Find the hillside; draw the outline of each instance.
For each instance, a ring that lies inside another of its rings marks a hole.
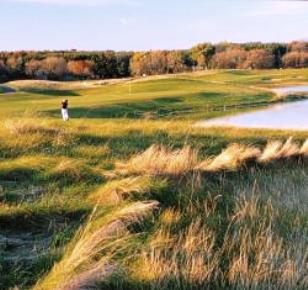
[[[6,90],[0,91],[0,289],[89,289],[201,289],[308,289],[307,250],[308,208],[307,183],[308,132],[274,130],[223,128],[199,128],[192,126],[200,120],[252,110],[282,101],[270,89],[284,85],[308,83],[308,69],[292,70],[227,70],[180,74],[121,80],[76,82],[18,81],[5,83]],[[71,120],[64,123],[60,118],[60,101],[68,97]]]

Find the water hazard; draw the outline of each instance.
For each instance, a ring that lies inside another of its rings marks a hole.
[[[225,127],[254,128],[278,129],[291,130],[308,130],[308,100],[279,104],[271,106],[265,109],[255,111],[232,116],[217,118],[198,122],[197,126],[206,127],[210,127],[214,126]],[[286,87],[274,89],[273,91],[279,94],[287,94],[308,92],[308,86],[294,86],[290,87]]]

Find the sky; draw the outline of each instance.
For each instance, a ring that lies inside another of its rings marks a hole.
[[[89,50],[103,50],[110,49],[118,51],[129,50],[170,49],[185,49],[202,42],[211,42],[215,43],[223,41],[238,42],[260,41],[267,42],[286,42],[294,40],[308,40],[308,1],[283,0],[140,0],[0,0],[0,51],[15,50],[59,50],[66,49]]]

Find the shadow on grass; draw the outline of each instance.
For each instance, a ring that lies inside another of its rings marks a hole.
[[[69,109],[70,115],[73,118],[124,118],[135,119],[147,117],[146,113],[147,114],[152,114],[151,118],[156,118],[160,116],[166,116],[176,109],[180,110],[184,110],[188,108],[188,107],[182,104],[183,100],[180,98],[161,98],[155,100],[135,102],[120,103],[108,106],[88,107],[73,107]],[[58,110],[54,110],[46,112],[52,116],[58,115]]]
[[[72,90],[66,90],[48,89],[30,88],[22,88],[22,91],[29,93],[34,94],[44,95],[54,97],[60,96],[63,97],[68,96],[72,97],[75,96],[79,96],[79,94]]]
[[[7,181],[18,182],[22,181],[26,181],[35,178],[33,177],[38,177],[41,173],[40,171],[32,168],[28,168],[24,167],[20,166],[22,167],[16,167],[8,169],[4,169],[0,170],[0,180]]]
[[[10,231],[14,230],[14,232],[23,231],[39,232],[49,230],[56,226],[58,224],[66,224],[72,222],[79,222],[85,218],[89,213],[91,209],[86,207],[73,209],[67,209],[60,207],[56,208],[46,208],[37,208],[33,210],[27,209],[23,209],[14,212],[0,213],[0,227],[2,230],[6,230]]]
[[[72,118],[126,118],[130,119],[147,118],[151,118],[153,119],[177,115],[182,115],[198,107],[207,107],[207,101],[214,102],[212,101],[224,95],[222,94],[211,92],[202,92],[198,93],[184,95],[180,97],[165,97],[149,100],[135,101],[137,102],[117,103],[111,105],[92,107],[71,107],[69,110]],[[51,116],[58,116],[58,110],[47,111],[47,114]]]
[[[3,238],[4,236],[7,241],[2,250],[0,262],[0,289],[15,289],[18,285],[18,289],[30,289],[38,280],[43,275],[51,270],[55,263],[59,261],[64,253],[63,249],[75,234],[79,226],[79,223],[73,222],[60,224],[56,227],[46,227],[43,229],[34,228],[32,231],[28,229],[23,230],[15,229],[8,231],[2,231]]]
[[[220,111],[222,112],[227,111],[253,107],[268,104],[268,95],[254,95],[244,96],[240,99],[237,97],[232,97],[228,94],[217,93],[213,92],[196,92],[198,93],[184,94],[180,96],[168,97],[164,97],[148,100],[144,100],[132,102],[124,102],[107,105],[87,107],[75,107],[72,102],[69,110],[71,118],[116,118],[139,119],[152,119],[181,117],[185,117],[190,114],[195,113],[205,113]],[[58,117],[58,109],[45,111],[46,114],[52,117]]]
[[[101,283],[98,285],[98,289],[111,290],[152,290],[156,289],[165,290],[188,290],[186,289],[195,290],[207,289],[216,290],[225,289],[229,289],[225,284],[223,288],[222,283],[215,282],[201,283],[188,281],[184,278],[180,279],[171,275],[166,275],[162,280],[142,281],[131,280],[123,281],[115,277],[112,281]]]
[[[12,93],[16,92],[16,90],[10,87],[4,85],[0,85],[0,94],[3,94]]]

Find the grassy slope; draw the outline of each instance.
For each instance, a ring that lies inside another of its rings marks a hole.
[[[0,140],[0,240],[0,272],[1,278],[0,287],[5,289],[17,285],[28,287],[49,271],[55,261],[62,259],[64,246],[73,238],[77,228],[90,213],[94,205],[88,198],[96,189],[109,182],[103,173],[113,168],[115,163],[141,151],[153,144],[164,144],[170,147],[181,147],[186,143],[200,150],[199,156],[218,154],[223,147],[232,142],[237,142],[259,146],[274,138],[284,140],[291,135],[300,140],[307,138],[307,133],[258,130],[191,129],[191,123],[200,118],[208,118],[250,109],[255,105],[265,105],[273,101],[274,96],[263,88],[284,84],[303,83],[308,81],[308,70],[259,71],[238,71],[185,74],[137,81],[114,83],[93,88],[70,90],[55,87],[51,89],[32,87],[21,88],[14,94],[0,94],[0,113],[1,117]],[[151,185],[145,195],[130,198],[123,203],[139,200],[156,199],[160,201],[160,211],[142,225],[136,226],[135,232],[145,232],[140,235],[131,237],[130,246],[117,258],[127,272],[116,279],[102,285],[103,289],[107,287],[124,289],[140,287],[147,288],[158,286],[166,289],[197,286],[197,278],[190,276],[172,277],[171,273],[164,278],[149,275],[140,269],[142,263],[149,263],[147,251],[151,251],[151,242],[160,230],[166,230],[165,220],[171,215],[172,235],[183,235],[189,225],[195,224],[198,218],[207,219],[207,213],[201,209],[210,196],[222,196],[209,221],[211,229],[217,235],[216,248],[220,244],[229,221],[227,216],[236,210],[236,201],[239,195],[257,191],[265,205],[269,197],[274,200],[273,205],[281,221],[275,223],[275,235],[280,236],[287,247],[289,243],[303,246],[307,245],[297,238],[305,234],[304,230],[307,224],[307,208],[299,200],[306,200],[307,171],[305,166],[290,162],[281,166],[271,166],[237,174],[224,174],[211,178],[203,179],[201,187],[192,192],[190,182],[180,183],[159,178],[150,181]],[[70,99],[72,120],[64,125],[58,118],[59,101],[65,97]],[[99,208],[99,218],[116,211],[120,205],[115,206],[103,204]],[[210,283],[237,283],[235,277],[218,282],[213,278]],[[130,259],[132,252],[140,259]],[[9,238],[9,242],[4,242],[4,237]],[[283,181],[286,186],[279,185]]]

